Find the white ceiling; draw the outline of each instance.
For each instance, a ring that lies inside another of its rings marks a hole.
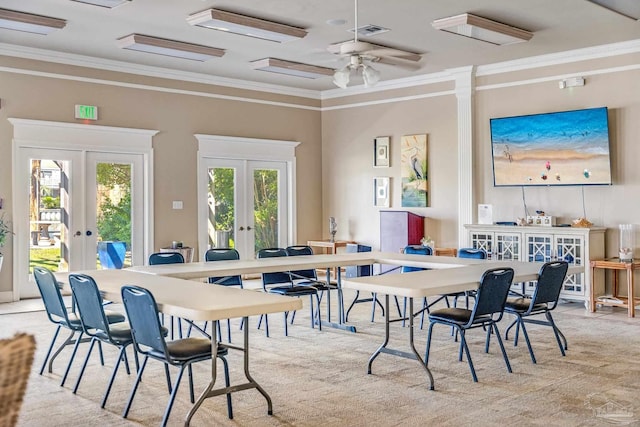
[[[313,80],[252,70],[249,61],[270,57],[334,68],[341,68],[345,62],[325,50],[329,44],[348,40],[354,36],[348,30],[354,26],[354,0],[136,0],[112,10],[67,0],[0,0],[0,7],[68,20],[66,27],[47,36],[0,29],[0,54],[14,53],[19,56],[36,57],[40,53],[54,54],[58,61],[64,62],[66,57],[88,63],[118,65],[110,61],[132,64],[142,71],[147,66],[216,77],[271,84],[293,88],[321,91],[335,88],[330,76]],[[424,54],[418,71],[409,71],[389,65],[375,64],[382,74],[382,81],[427,74],[467,65],[481,65],[623,41],[640,39],[640,23],[583,0],[360,0],[358,25],[373,24],[391,28],[390,32],[366,38],[370,42],[404,49]],[[212,7],[280,22],[308,29],[308,35],[303,39],[281,44],[189,25],[185,20],[188,15]],[[435,30],[430,24],[433,20],[466,12],[476,14],[531,31],[535,34],[529,42],[505,46],[498,46]],[[136,33],[226,49],[226,55],[204,63],[121,49],[116,46],[116,39],[132,33]],[[338,27],[327,24],[330,19],[345,19],[347,23]],[[618,0],[634,3],[639,0]]]

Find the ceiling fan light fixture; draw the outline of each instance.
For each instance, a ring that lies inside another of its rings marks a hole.
[[[56,30],[64,28],[66,25],[66,20],[54,18],[6,9],[0,9],[0,28],[37,34],[43,35],[47,35]]]
[[[529,41],[533,37],[533,33],[522,29],[468,13],[435,20],[431,24],[436,29],[456,34],[497,45],[505,45]]]
[[[346,89],[349,83],[350,79],[351,69],[350,64],[341,69],[334,72],[333,83],[341,89]]]
[[[379,81],[381,75],[379,71],[368,65],[363,65],[362,69],[362,73],[365,87],[371,87],[376,85]]]
[[[307,31],[301,28],[249,16],[234,13],[216,9],[209,9],[190,15],[186,18],[189,24],[212,29],[281,43],[301,39],[307,35]]]

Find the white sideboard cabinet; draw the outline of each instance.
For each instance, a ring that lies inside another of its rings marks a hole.
[[[469,240],[474,248],[485,249],[490,259],[499,260],[515,260],[533,262],[545,262],[556,259],[562,259],[574,264],[585,266],[585,273],[568,275],[561,293],[563,299],[583,301],[586,307],[589,301],[589,293],[591,281],[590,261],[605,258],[605,227],[580,228],[568,227],[524,226],[514,226],[475,224],[465,226],[469,233]],[[525,292],[531,291],[535,283],[525,283]]]

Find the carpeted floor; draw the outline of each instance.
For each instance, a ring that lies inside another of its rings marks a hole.
[[[334,329],[312,330],[309,326],[308,299],[304,309],[299,311],[289,337],[283,337],[282,314],[270,315],[271,338],[256,330],[257,318],[250,318],[251,373],[273,398],[274,416],[268,416],[265,399],[254,389],[233,394],[234,420],[227,419],[225,397],[209,398],[192,419],[192,426],[469,426],[474,425],[565,426],[640,425],[640,349],[639,319],[627,319],[625,310],[605,308],[593,314],[586,312],[580,303],[561,304],[554,315],[569,342],[567,356],[562,358],[550,328],[531,325],[529,329],[538,364],[532,365],[524,342],[514,348],[511,340],[506,345],[514,373],[508,374],[495,340],[488,355],[484,353],[484,334],[482,330],[469,331],[468,339],[479,382],[473,383],[466,361],[457,362],[457,348],[447,328],[436,325],[429,365],[435,378],[435,391],[429,391],[427,376],[417,362],[383,354],[374,363],[372,376],[366,373],[367,359],[382,341],[384,326],[379,309],[374,323],[370,322],[370,304],[358,304],[348,319],[359,329],[356,334]],[[150,361],[128,418],[120,416],[134,377],[119,372],[105,409],[99,404],[114,362],[117,350],[105,347],[106,366],[100,366],[97,355],[91,359],[76,396],[71,392],[88,346],[82,345],[65,387],[58,386],[71,349],[66,349],[55,362],[53,373],[37,374],[55,327],[47,321],[44,311],[0,314],[0,338],[9,337],[19,330],[35,334],[39,346],[18,426],[116,426],[135,425],[154,426],[159,424],[169,396],[161,364]],[[168,424],[181,426],[190,407],[187,382],[185,377]],[[205,388],[211,365],[205,361],[194,367],[196,391]],[[240,354],[232,351],[229,357],[232,382],[244,382]],[[393,347],[406,350],[408,329],[392,323]],[[423,353],[426,340],[426,330],[416,332],[417,347]],[[242,343],[238,320],[233,320],[233,343]],[[510,319],[504,319],[500,326],[503,333]]]

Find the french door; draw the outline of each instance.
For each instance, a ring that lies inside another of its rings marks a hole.
[[[20,298],[39,296],[36,288],[30,277],[34,266],[42,266],[54,271],[90,270],[108,268],[121,268],[132,265],[132,261],[143,260],[142,227],[142,199],[139,195],[142,191],[142,156],[134,154],[125,154],[25,148],[20,150],[18,158],[20,186],[28,196],[18,201],[19,208],[24,214],[17,217],[23,222],[18,236],[20,251],[18,255],[18,268],[24,280],[20,288]],[[119,242],[110,244],[108,252],[106,242]]]
[[[156,131],[10,119],[14,125],[14,252],[14,300],[40,296],[31,273],[36,265],[58,272],[118,268],[144,263],[145,257],[152,244],[150,233],[152,225],[150,190],[151,137]]]
[[[263,248],[288,246],[289,238],[288,179],[287,162],[206,158],[200,163],[203,170],[200,188],[205,189],[200,197],[206,197],[206,211],[201,217],[205,224],[201,224],[201,229],[207,229],[206,236],[201,232],[200,248],[229,247],[237,249],[242,259],[252,259],[258,250]]]

